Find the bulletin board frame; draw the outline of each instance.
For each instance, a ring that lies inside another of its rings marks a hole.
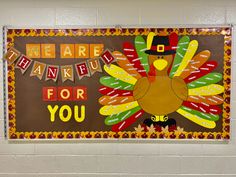
[[[14,111],[9,111],[9,106],[13,105],[14,108],[14,102],[8,103],[8,94],[14,94],[14,90],[10,91],[6,85],[7,84],[14,84],[8,81],[8,77],[10,74],[14,78],[14,72],[9,74],[8,71],[7,63],[3,61],[4,72],[3,70],[4,82],[4,106],[5,128],[6,132],[5,135],[8,140],[99,140],[97,139],[108,140],[124,139],[133,140],[191,140],[215,140],[219,141],[221,140],[225,141],[230,139],[230,119],[229,110],[227,113],[225,110],[230,108],[230,101],[224,103],[224,114],[225,118],[224,119],[222,132],[185,132],[181,130],[180,131],[168,132],[169,131],[163,132],[154,133],[144,132],[133,132],[129,131],[119,132],[114,132],[110,131],[106,132],[41,132],[16,132]],[[97,35],[105,34],[111,35],[111,30],[115,30],[114,35],[120,34],[120,28],[88,27],[85,28],[81,27],[69,27],[68,31],[64,34],[67,36],[74,36],[73,29],[78,29],[77,33],[85,36],[89,36],[96,31]],[[230,38],[230,46],[224,44],[224,64],[225,70],[230,69],[231,51],[231,40]],[[8,48],[12,45],[12,41],[9,43],[9,37],[6,32],[9,29],[19,29],[19,27],[8,27],[4,27],[3,33],[4,37],[3,51],[6,52]],[[24,29],[29,29],[31,33],[35,28],[42,29],[47,29],[53,36],[55,27],[21,27],[22,32],[14,35],[22,36],[29,35],[24,32]],[[141,27],[128,27],[125,35],[136,35],[141,33],[137,30]],[[159,28],[165,28],[166,32],[169,34],[168,30],[175,30],[183,27],[181,26],[175,26],[170,28],[162,27],[145,27],[146,28],[157,30]],[[219,26],[215,26],[207,25],[207,27],[220,28],[230,28],[231,38],[233,37],[232,29],[232,25]],[[226,98],[230,97],[230,83],[224,82],[224,87],[227,88],[228,92],[224,93]],[[203,31],[199,32],[203,35],[206,34],[215,34],[222,33],[222,31]],[[183,25],[185,29],[190,28],[207,28],[197,25]],[[194,31],[189,31],[185,30],[182,32],[186,35],[193,35]],[[230,79],[230,73],[224,75],[224,80]],[[147,35],[148,31],[145,29],[141,34]],[[13,113],[13,119],[9,118],[9,114]],[[66,27],[56,27],[58,29],[63,29]],[[159,32],[155,31],[157,33]]]

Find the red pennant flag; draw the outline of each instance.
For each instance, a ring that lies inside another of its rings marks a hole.
[[[21,55],[21,56],[17,62],[15,66],[15,67],[20,69],[23,75],[25,72],[29,67],[32,62],[32,60],[23,55]]]
[[[101,56],[101,58],[105,64],[109,66],[110,64],[116,61],[115,57],[113,56],[111,52],[107,49],[106,49]]]
[[[48,80],[53,80],[55,83],[57,81],[59,70],[59,66],[52,65],[48,65],[46,71],[46,80],[45,78],[46,82]]]
[[[85,76],[89,77],[90,76],[89,69],[88,65],[87,64],[85,60],[84,62],[82,62],[75,64],[76,71],[79,78],[80,79],[81,79]]]

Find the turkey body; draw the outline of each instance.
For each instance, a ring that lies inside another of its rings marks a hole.
[[[143,110],[153,115],[166,115],[175,111],[182,105],[183,101],[187,99],[188,91],[187,87],[183,80],[179,77],[175,77],[172,79],[167,76],[150,76],[155,78],[150,78],[152,79],[146,77],[138,80],[134,88],[134,96]]]

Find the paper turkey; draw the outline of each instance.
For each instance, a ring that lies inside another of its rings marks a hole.
[[[176,112],[193,122],[203,127],[211,129],[216,126],[216,122],[219,118],[223,108],[219,106],[223,103],[223,99],[221,95],[224,91],[224,87],[216,83],[222,80],[222,74],[213,71],[217,66],[217,62],[212,60],[208,61],[211,54],[209,50],[204,50],[196,54],[198,47],[198,41],[192,40],[187,36],[183,36],[178,41],[178,35],[172,32],[169,36],[165,35],[156,35],[152,32],[149,32],[146,42],[142,36],[136,36],[133,44],[129,42],[123,42],[123,52],[115,51],[112,53],[116,60],[117,65],[113,64],[109,66],[104,65],[104,70],[111,76],[104,76],[100,78],[100,82],[103,86],[98,90],[104,95],[99,99],[99,103],[104,106],[99,110],[100,114],[106,116],[105,121],[106,125],[112,126],[112,131],[118,132],[124,130],[140,119],[145,112],[151,115],[149,125],[158,122],[164,122],[168,121],[168,114]]]

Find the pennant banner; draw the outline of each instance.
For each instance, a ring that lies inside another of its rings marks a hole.
[[[230,139],[230,100],[231,64],[231,27],[212,27],[208,28],[165,28],[85,29],[7,29],[6,34],[7,41],[6,46],[8,50],[2,58],[8,63],[7,82],[5,86],[7,88],[6,98],[9,127],[8,131],[9,139],[88,139],[92,138],[101,139],[113,138],[118,139],[187,139],[195,140],[202,139],[226,140]]]
[[[78,63],[73,67],[73,65],[69,65],[55,66],[36,61],[33,61],[28,57],[20,53],[19,51],[12,47],[7,52],[4,56],[3,59],[7,61],[10,66],[13,62],[17,62],[16,63],[15,67],[20,69],[23,75],[33,62],[33,66],[31,70],[30,76],[35,76],[39,78],[41,80],[44,75],[45,69],[46,71],[45,81],[52,80],[55,82],[57,81],[59,73],[59,69],[58,68],[60,67],[62,82],[64,82],[67,80],[74,81],[74,67],[76,72],[79,79],[81,79],[85,76],[89,77],[93,75],[94,73],[98,72],[102,72],[102,68],[100,63],[99,58],[88,59],[87,61],[82,62]],[[100,48],[101,58],[108,66],[113,62],[115,62],[115,58],[114,58],[109,50],[106,50],[103,54]],[[37,58],[39,54],[38,51],[37,45],[27,45],[28,47],[27,53],[28,55],[34,57],[32,58]],[[69,46],[65,47],[65,53],[63,53],[63,57],[67,57],[64,55],[70,55],[71,53]],[[55,54],[50,54],[44,51],[44,55],[41,56],[46,56],[49,58],[53,58],[53,55],[55,58]],[[49,47],[55,46],[53,45],[49,45]],[[53,51],[55,52],[55,50],[53,47]]]

